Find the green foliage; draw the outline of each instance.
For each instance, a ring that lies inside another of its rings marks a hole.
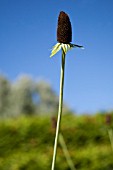
[[[11,87],[9,82],[2,74],[0,77],[0,113],[2,117],[3,115],[6,116],[7,115],[9,106],[10,94]]]
[[[42,116],[35,117],[21,117],[13,119],[1,119],[0,122],[0,170],[46,170],[51,168],[51,165],[53,150],[55,131],[52,127],[50,117],[40,117]],[[88,170],[86,169],[95,170],[108,170],[113,169],[113,155],[109,139],[107,132],[107,128],[110,126],[106,124],[105,120],[107,115],[101,114],[90,116],[86,115],[82,116],[78,116],[69,114],[62,116],[62,123],[61,130],[66,144],[72,159],[77,170]],[[70,170],[67,164],[61,147],[58,144],[58,151],[56,163],[56,170]],[[111,121],[110,128],[113,127],[113,123]],[[110,115],[113,117],[113,114]]]

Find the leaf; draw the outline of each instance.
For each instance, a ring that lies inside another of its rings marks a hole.
[[[54,56],[61,48],[61,44],[59,43],[57,43],[53,48],[52,52],[51,53],[50,57]]]

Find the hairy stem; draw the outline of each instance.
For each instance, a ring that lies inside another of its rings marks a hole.
[[[56,159],[57,150],[57,146],[59,134],[61,119],[62,114],[63,100],[63,92],[64,82],[64,78],[65,64],[65,54],[62,48],[62,57],[61,70],[60,85],[60,89],[59,100],[59,104],[58,115],[57,122],[56,133],[54,147],[53,155],[52,166],[51,170],[54,170]]]

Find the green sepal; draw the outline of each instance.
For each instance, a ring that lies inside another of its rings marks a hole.
[[[50,57],[54,56],[61,48],[61,44],[59,43],[58,43],[53,47]]]
[[[50,57],[54,56],[58,51],[62,48],[63,51],[66,56],[66,53],[73,48],[77,48],[75,47],[84,49],[84,47],[79,45],[68,43],[70,44],[58,43],[53,47]]]
[[[74,48],[78,47],[76,48],[80,48],[84,49],[84,47],[79,45],[73,44],[70,43],[70,47],[72,48],[76,47]]]
[[[73,48],[75,48],[75,47],[84,49],[84,47],[79,45],[68,43],[70,44],[63,44],[62,42],[61,46],[63,50],[63,51],[65,54],[70,50]]]
[[[65,54],[70,50],[71,50],[70,44],[63,44],[62,42],[61,46],[64,53]]]

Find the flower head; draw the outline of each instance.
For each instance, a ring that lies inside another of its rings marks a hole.
[[[65,54],[70,50],[75,47],[79,48],[83,48],[84,47],[76,44],[69,43],[72,41],[72,30],[71,23],[69,17],[65,12],[61,11],[58,18],[57,34],[57,39],[58,43],[53,47],[50,57],[54,56],[59,50],[60,52],[60,49],[62,49],[64,54]]]
[[[59,43],[63,43],[67,44],[71,42],[72,40],[72,30],[71,23],[69,17],[65,12],[61,11],[58,18],[57,34],[57,40]]]

